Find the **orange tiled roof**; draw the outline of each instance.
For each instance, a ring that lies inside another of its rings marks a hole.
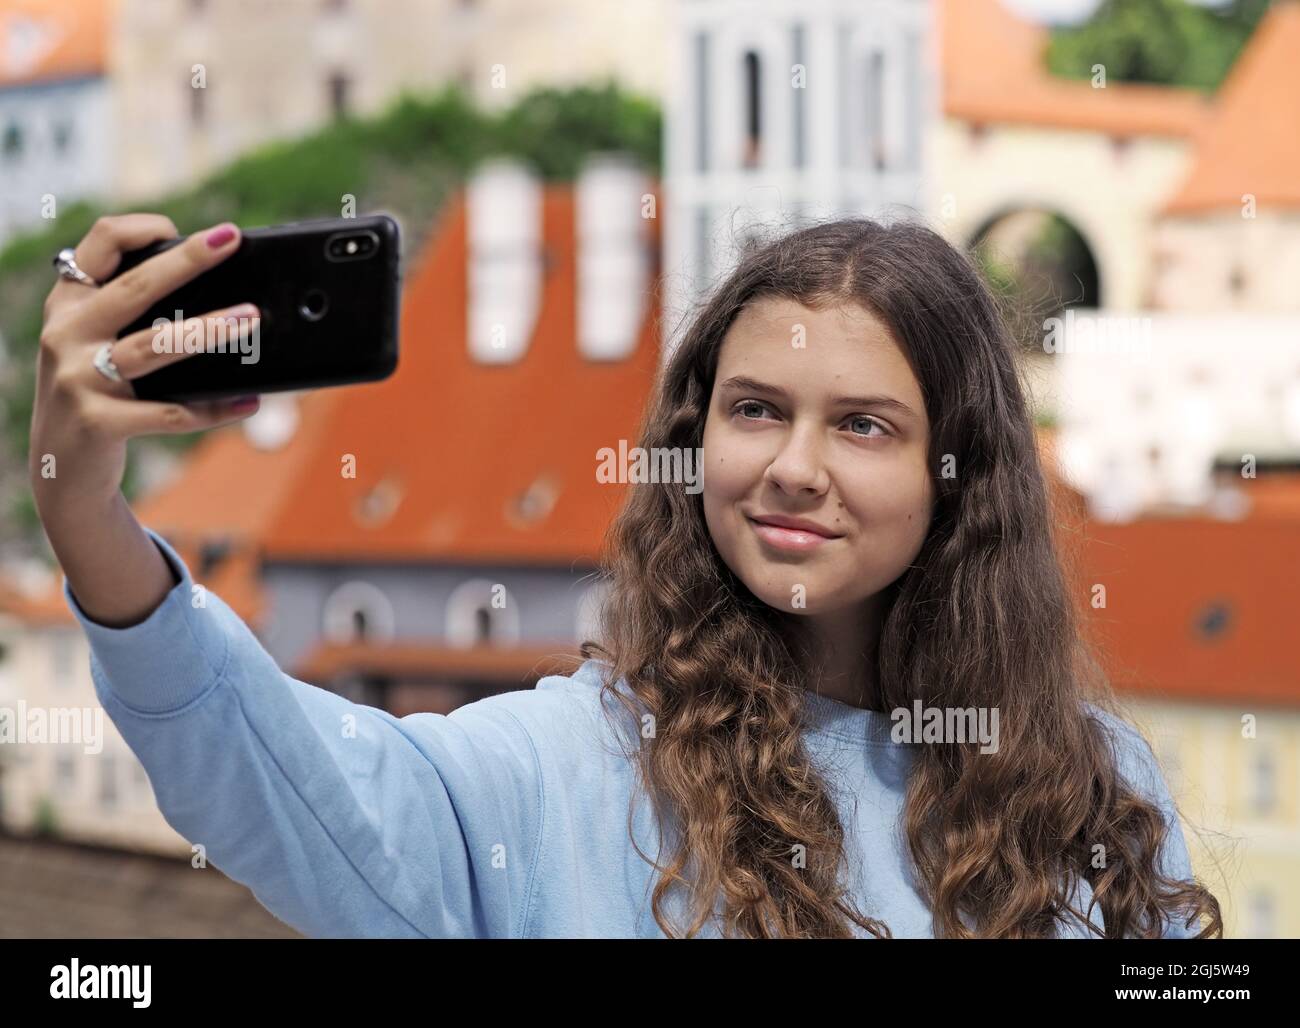
[[[54,587],[34,595],[25,592],[9,581],[0,578],[0,614],[7,615],[27,625],[34,627],[72,624],[74,620],[62,597],[60,576],[58,589]]]
[[[435,676],[468,677],[500,681],[515,681],[557,673],[570,674],[580,663],[576,648],[569,643],[559,642],[551,645],[535,644],[516,647],[485,647],[462,648],[422,643],[379,643],[321,644],[300,661],[294,676],[306,682],[325,683],[347,673],[379,673],[400,678]]]
[[[634,446],[643,409],[658,365],[658,315],[654,281],[647,282],[647,309],[634,354],[622,361],[594,362],[580,355],[576,339],[574,196],[568,186],[547,187],[543,203],[543,239],[548,257],[537,328],[524,356],[513,364],[487,365],[474,360],[467,349],[467,218],[463,196],[451,203],[424,262],[405,286],[400,369],[386,382],[342,391],[296,466],[293,482],[267,527],[262,540],[267,557],[567,563],[596,557],[607,524],[621,503],[623,487],[596,481],[596,450],[626,438]],[[545,492],[553,489],[553,507],[532,522],[515,515],[517,501],[536,484],[546,508]],[[360,512],[368,497],[392,512],[370,521]],[[356,479],[340,475],[340,460],[345,453],[356,456]]]
[[[113,0],[0,0],[0,87],[104,73],[109,22]]]
[[[1118,690],[1167,699],[1300,704],[1300,662],[1296,658],[1292,621],[1300,605],[1300,532],[1292,519],[1211,520],[1199,518],[1149,519],[1124,525],[1090,523],[1078,561],[1085,595],[1096,582],[1106,586],[1106,608],[1085,608],[1084,620],[1102,651],[1102,661]],[[1218,619],[1222,626],[1217,635],[1197,629]]]
[[[220,596],[246,621],[255,622],[263,611],[264,598],[260,585],[257,562],[247,549],[232,551],[232,555],[215,566],[210,575],[201,575],[200,550],[196,543],[177,543],[177,551],[190,568],[195,580]],[[49,588],[33,595],[26,593],[0,578],[0,614],[7,614],[29,626],[73,625],[74,619],[62,593],[63,576],[59,575]]]
[[[1242,479],[1239,474],[1234,472],[1230,480],[1234,488],[1240,489],[1249,502],[1247,516],[1251,519],[1266,519],[1290,521],[1300,532],[1300,471],[1271,471],[1252,480]]]
[[[1210,110],[1209,102],[1194,90],[1109,81],[1105,88],[1093,88],[1089,82],[1061,79],[1050,74],[1042,63],[1049,31],[1014,14],[998,0],[943,0],[939,9],[944,110],[949,116],[980,123],[1010,123],[1101,132],[1119,136],[1154,135],[1185,137],[1199,133]]]
[[[1253,194],[1260,205],[1300,208],[1300,2],[1280,0],[1269,9],[1219,93],[1215,113],[1200,144],[1189,176],[1166,206],[1165,214],[1190,214],[1217,208],[1240,209],[1243,194]]]

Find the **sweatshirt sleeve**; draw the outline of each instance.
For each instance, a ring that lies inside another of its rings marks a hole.
[[[65,579],[65,598],[89,639],[93,684],[104,709],[146,769],[164,819],[224,873],[247,886],[271,913],[310,937],[502,937],[523,935],[540,843],[543,803],[540,764],[531,738],[511,708],[532,693],[507,693],[464,706],[449,715],[415,714],[400,718],[293,679],[282,671],[245,623],[217,595],[195,587],[187,566],[160,534],[148,532],[181,579],[143,622],[124,628],[105,627],[84,614]]]
[[[1109,726],[1119,771],[1131,788],[1159,809],[1167,826],[1167,831],[1158,859],[1162,873],[1167,877],[1182,881],[1193,881],[1195,877],[1179,814],[1173,797],[1151,746],[1135,728],[1110,713],[1093,707],[1093,711]],[[1162,938],[1194,938],[1200,929],[1183,925],[1181,918],[1174,917],[1167,920],[1161,933]]]

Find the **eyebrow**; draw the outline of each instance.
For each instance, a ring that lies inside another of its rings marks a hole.
[[[840,396],[831,400],[834,406],[876,407],[895,411],[909,417],[916,417],[915,412],[906,404],[892,397],[876,395],[878,396]],[[745,376],[734,376],[721,383],[720,389],[731,388],[748,391],[783,399],[788,399],[788,394],[779,387],[763,383]]]

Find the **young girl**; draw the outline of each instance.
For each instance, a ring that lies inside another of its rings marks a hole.
[[[1221,935],[1218,902],[1194,879],[1175,807],[1146,742],[1117,716],[1073,621],[1072,600],[1055,554],[1044,482],[1008,336],[994,301],[964,256],[927,228],[850,219],[803,230],[751,252],[705,304],[661,374],[640,446],[702,451],[703,492],[675,483],[634,485],[611,531],[601,643],[584,642],[580,669],[440,715],[392,716],[288,677],[219,597],[194,605],[192,574],[167,542],[137,523],[118,490],[128,436],[202,429],[248,416],[257,401],[176,406],[134,400],[128,381],[184,354],[155,354],[144,334],[104,346],[159,297],[235,252],[238,229],[219,225],[100,287],[122,252],[177,233],[166,218],[140,214],[100,220],[74,252],[84,279],[64,275],[47,301],[32,438],[32,482],[41,517],[66,574],[65,596],[89,637],[97,696],[147,770],[165,819],[280,918],[311,936],[1093,936]],[[903,729],[934,709],[945,727],[936,735]],[[55,478],[40,475],[44,454],[57,458]]]

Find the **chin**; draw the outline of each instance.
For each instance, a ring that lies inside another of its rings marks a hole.
[[[755,596],[769,606],[784,612],[801,616],[818,615],[843,608],[849,601],[843,600],[837,592],[828,589],[807,577],[792,573],[778,583],[769,579],[760,585],[746,580],[746,585]],[[796,585],[803,585],[802,606],[794,606]]]

